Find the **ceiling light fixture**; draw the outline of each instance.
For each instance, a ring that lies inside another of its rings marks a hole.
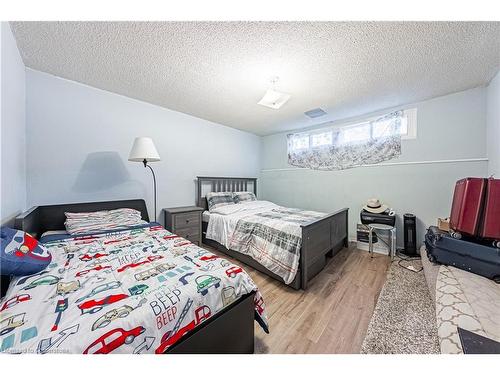
[[[279,77],[273,77],[271,80],[272,88],[268,89],[262,99],[257,104],[270,108],[274,109],[278,109],[286,103],[290,99],[291,95],[289,94],[279,92],[275,90],[275,84],[279,81]]]

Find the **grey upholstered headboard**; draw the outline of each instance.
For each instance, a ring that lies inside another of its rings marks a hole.
[[[257,178],[227,177],[197,177],[197,190],[196,203],[198,207],[207,208],[206,194],[210,192],[227,192],[250,191],[257,195]]]

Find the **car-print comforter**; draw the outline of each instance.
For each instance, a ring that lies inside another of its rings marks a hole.
[[[14,278],[5,297],[0,302],[0,351],[14,353],[162,353],[176,343],[182,336],[244,295],[256,290],[255,299],[256,319],[267,332],[267,325],[263,300],[251,278],[239,267],[173,234],[159,226],[155,225],[136,229],[103,234],[68,238],[49,242],[44,244],[52,254],[53,260],[46,270],[31,276]]]

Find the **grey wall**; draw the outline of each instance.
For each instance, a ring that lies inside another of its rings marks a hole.
[[[498,72],[487,88],[487,154],[489,159],[488,172],[489,175],[493,175],[497,178],[500,178],[500,72]]]
[[[1,73],[0,78],[1,84],[1,129],[0,133],[1,151],[1,190],[0,219],[1,223],[10,224],[13,218],[25,209],[26,203],[26,139],[25,116],[25,67],[20,56],[14,37],[7,22],[1,22],[0,36],[1,42]]]
[[[377,197],[386,202],[398,212],[398,245],[402,246],[401,215],[407,212],[414,213],[418,218],[418,238],[421,242],[426,227],[435,223],[437,217],[445,217],[449,215],[453,190],[455,181],[466,176],[486,176],[488,166],[486,161],[386,166],[380,165],[372,167],[357,168],[341,171],[315,171],[303,169],[288,170],[287,157],[286,133],[262,137],[262,169],[260,185],[261,198],[285,205],[324,211],[331,211],[344,207],[350,208],[350,237],[355,238],[355,225],[358,221],[361,206],[369,197]],[[486,88],[476,88],[404,107],[417,107],[418,126],[417,140],[403,140],[401,157],[390,162],[401,162],[477,158],[486,158]]]
[[[157,173],[159,208],[195,204],[195,180],[196,175],[249,176],[258,176],[260,140],[257,136],[143,102],[28,69],[27,74],[27,157],[28,205],[144,197],[149,204],[149,212],[152,217],[152,180],[150,172],[140,164],[126,161],[135,136],[149,136],[153,138],[162,160],[151,164]]]

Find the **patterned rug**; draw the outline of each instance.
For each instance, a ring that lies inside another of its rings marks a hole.
[[[430,296],[423,271],[416,273],[406,269],[398,265],[399,258],[396,258],[389,270],[386,282],[381,292],[364,341],[360,353],[369,354],[434,354],[440,352],[436,325],[436,316],[434,304]],[[420,260],[402,261],[402,265],[412,265],[416,270],[422,267]]]

